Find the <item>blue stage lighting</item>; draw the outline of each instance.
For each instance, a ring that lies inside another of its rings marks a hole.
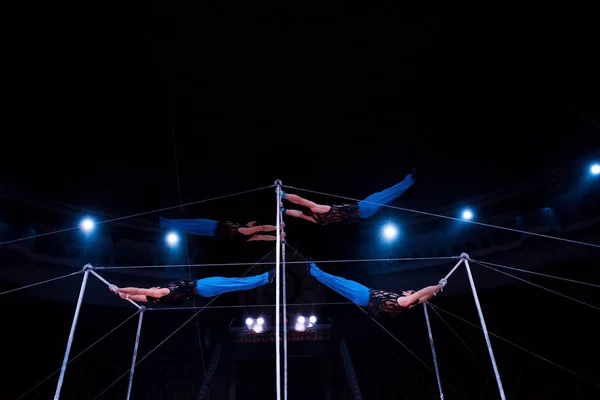
[[[387,241],[391,241],[395,240],[398,236],[399,232],[397,227],[395,224],[389,223],[385,225],[384,225],[382,230],[382,234],[385,240]]]
[[[166,235],[166,241],[169,246],[176,246],[179,242],[180,239],[178,234],[174,232],[171,232]]]
[[[461,218],[465,220],[469,220],[473,219],[474,214],[473,213],[470,209],[464,209],[461,214]]]
[[[80,224],[80,227],[84,233],[89,233],[93,231],[95,227],[95,223],[91,218],[87,217],[83,219]]]

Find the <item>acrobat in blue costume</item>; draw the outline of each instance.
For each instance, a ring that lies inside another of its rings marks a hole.
[[[128,287],[122,288],[113,285],[109,289],[124,299],[139,302],[146,302],[155,303],[173,306],[178,306],[195,298],[200,297],[211,297],[230,292],[248,290],[263,286],[273,281],[275,270],[273,269],[269,271],[259,275],[237,278],[236,277],[230,278],[217,276],[194,280],[183,280],[170,283],[164,286],[149,288]]]
[[[322,205],[293,194],[282,193],[282,198],[292,203],[300,205],[307,208],[307,212],[291,209],[283,209],[286,215],[304,219],[322,225],[326,225],[338,223],[348,223],[357,222],[361,219],[366,219],[376,214],[383,207],[389,204],[398,198],[410,188],[414,183],[412,174],[408,174],[404,180],[395,185],[380,192],[372,194],[362,201],[352,204]]]
[[[402,312],[428,300],[434,296],[445,286],[446,282],[443,280],[437,285],[424,288],[416,292],[412,290],[403,291],[401,295],[390,291],[369,288],[357,282],[333,275],[325,272],[318,268],[314,263],[310,263],[307,267],[310,275],[326,286],[358,305],[364,307],[368,307],[369,311],[376,315],[382,313],[397,314]]]
[[[262,235],[261,232],[267,232],[276,231],[276,226],[270,225],[258,225],[255,220],[244,225],[239,223],[228,221],[218,221],[207,219],[172,219],[160,218],[160,227],[186,233],[203,236],[215,237],[218,239],[223,239],[239,241],[276,241],[276,235]]]

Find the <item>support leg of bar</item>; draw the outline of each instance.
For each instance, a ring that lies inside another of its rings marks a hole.
[[[496,362],[488,332],[477,293],[474,281],[472,275],[468,260],[464,258],[464,264],[466,268],[473,295],[477,309],[481,324],[493,367],[501,399],[506,400],[506,399],[498,368]]]
[[[276,399],[281,400],[281,355],[280,349],[281,345],[280,340],[281,324],[280,305],[281,301],[280,297],[281,289],[281,199],[281,186],[282,184],[280,180],[275,180],[276,192],[276,273],[276,297],[275,324],[276,368]]]
[[[344,369],[353,400],[362,400],[362,396],[356,375],[350,355],[345,341],[341,339],[340,346],[340,350],[342,358],[343,364]]]
[[[444,400],[444,396],[442,387],[441,380],[438,363],[434,344],[428,311],[427,306],[427,302],[423,302],[423,306],[428,332],[430,343],[435,370],[440,397],[440,400]]]
[[[73,341],[76,327],[85,291],[90,270],[89,264],[84,267],[84,273],[80,291],[71,328],[61,369],[54,398],[54,400],[59,400],[69,358],[69,356]]]
[[[283,372],[284,377],[283,380],[284,400],[287,400],[287,389],[288,373],[287,369],[288,365],[287,332],[287,327],[286,323],[287,319],[287,304],[286,281],[286,270],[285,249],[286,245],[283,239],[281,247],[282,291],[282,301],[283,315],[282,319],[283,323],[283,363],[284,361]]]
[[[132,364],[130,374],[126,400],[130,400],[133,382],[138,350],[141,331],[144,313],[145,309],[143,307],[140,311],[139,316],[136,336],[135,341],[133,354],[132,359]]]

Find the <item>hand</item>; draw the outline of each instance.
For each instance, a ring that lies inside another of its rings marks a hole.
[[[415,291],[413,290],[409,290],[407,291],[403,291],[402,294],[404,296],[409,296],[415,293]]]
[[[109,286],[109,290],[114,293],[117,293],[119,288],[116,285],[112,284],[110,285]]]
[[[248,227],[254,227],[257,223],[257,221],[252,221],[250,222],[249,222],[245,225]]]

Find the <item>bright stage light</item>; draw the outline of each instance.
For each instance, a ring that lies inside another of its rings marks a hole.
[[[306,326],[302,323],[297,323],[295,326],[295,330],[298,331],[302,332],[306,330]]]
[[[383,236],[386,241],[391,241],[397,238],[398,234],[398,229],[396,225],[389,223],[383,226],[382,232]]]
[[[297,322],[300,324],[304,324],[305,322],[305,317],[301,316],[300,315],[297,319]]]
[[[464,210],[463,210],[461,215],[462,219],[467,220],[471,220],[473,217],[473,213],[470,209],[466,209]]]
[[[90,218],[85,218],[81,221],[80,226],[80,227],[85,233],[89,233],[94,230],[95,225],[94,221]]]
[[[600,175],[600,164],[596,163],[595,163],[590,166],[590,171],[592,175]]]
[[[257,325],[253,325],[255,326],[251,329],[257,333],[259,333],[263,331],[263,326],[258,324]]]
[[[257,324],[262,326],[264,323],[264,319],[261,317],[259,317],[256,322],[257,322]]]
[[[255,321],[251,318],[247,318],[245,322],[247,326],[251,326],[254,322]]]
[[[166,235],[166,241],[169,246],[174,246],[178,244],[179,240],[179,236],[174,232],[171,232]]]
[[[309,322],[313,324],[316,323],[317,319],[316,316],[310,316],[309,321]]]

